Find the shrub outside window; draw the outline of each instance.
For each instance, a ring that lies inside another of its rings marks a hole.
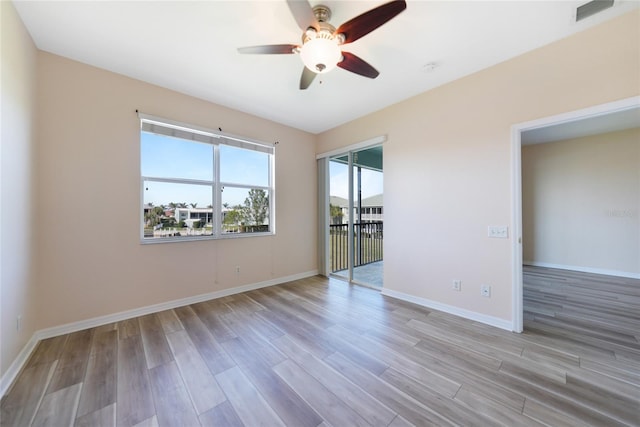
[[[139,113],[141,128],[140,134],[141,164],[141,242],[146,243],[223,238],[223,237],[274,234],[274,186],[273,181],[274,145]]]

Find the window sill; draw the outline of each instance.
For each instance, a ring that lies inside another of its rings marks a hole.
[[[252,237],[271,236],[275,235],[275,232],[256,232],[254,233],[227,233],[219,235],[195,236],[170,237],[162,238],[142,238],[139,242],[143,245],[187,242],[213,240],[220,240],[244,238]]]

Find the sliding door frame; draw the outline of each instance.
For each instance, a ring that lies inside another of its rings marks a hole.
[[[318,166],[319,185],[318,186],[318,224],[319,232],[318,236],[319,246],[319,272],[327,277],[332,274],[329,261],[329,238],[330,224],[329,211],[330,189],[329,164],[332,157],[343,156],[347,155],[349,172],[348,179],[349,218],[348,229],[348,279],[349,283],[353,283],[354,249],[353,237],[354,223],[354,191],[353,162],[352,153],[357,151],[382,145],[387,139],[386,135],[382,135],[370,139],[316,155]]]

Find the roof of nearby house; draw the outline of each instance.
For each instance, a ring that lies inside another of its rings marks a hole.
[[[383,206],[383,194],[376,195],[365,198],[362,199],[362,206],[367,207],[374,207]],[[344,198],[336,196],[330,196],[330,204],[333,205],[343,207],[348,207],[348,200]]]
[[[181,211],[198,212],[212,212],[212,208],[198,208],[188,207],[184,207],[182,208],[177,208],[175,209]]]
[[[330,196],[330,204],[335,206],[346,207],[348,206],[348,200],[344,198],[336,196]]]
[[[383,206],[383,194],[379,194],[365,198],[362,199],[362,206]]]

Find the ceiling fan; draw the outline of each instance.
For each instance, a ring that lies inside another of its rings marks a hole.
[[[318,5],[312,8],[307,0],[287,0],[288,7],[302,32],[302,45],[290,44],[262,45],[237,48],[240,54],[290,54],[299,53],[304,64],[303,70],[300,81],[300,89],[307,89],[317,75],[328,72],[337,66],[348,71],[370,78],[375,78],[380,74],[377,70],[359,57],[352,53],[341,50],[341,46],[355,41],[384,24],[406,9],[406,2],[402,0],[391,1],[368,11],[340,25],[337,29],[328,22],[331,17],[331,11],[328,6]]]

